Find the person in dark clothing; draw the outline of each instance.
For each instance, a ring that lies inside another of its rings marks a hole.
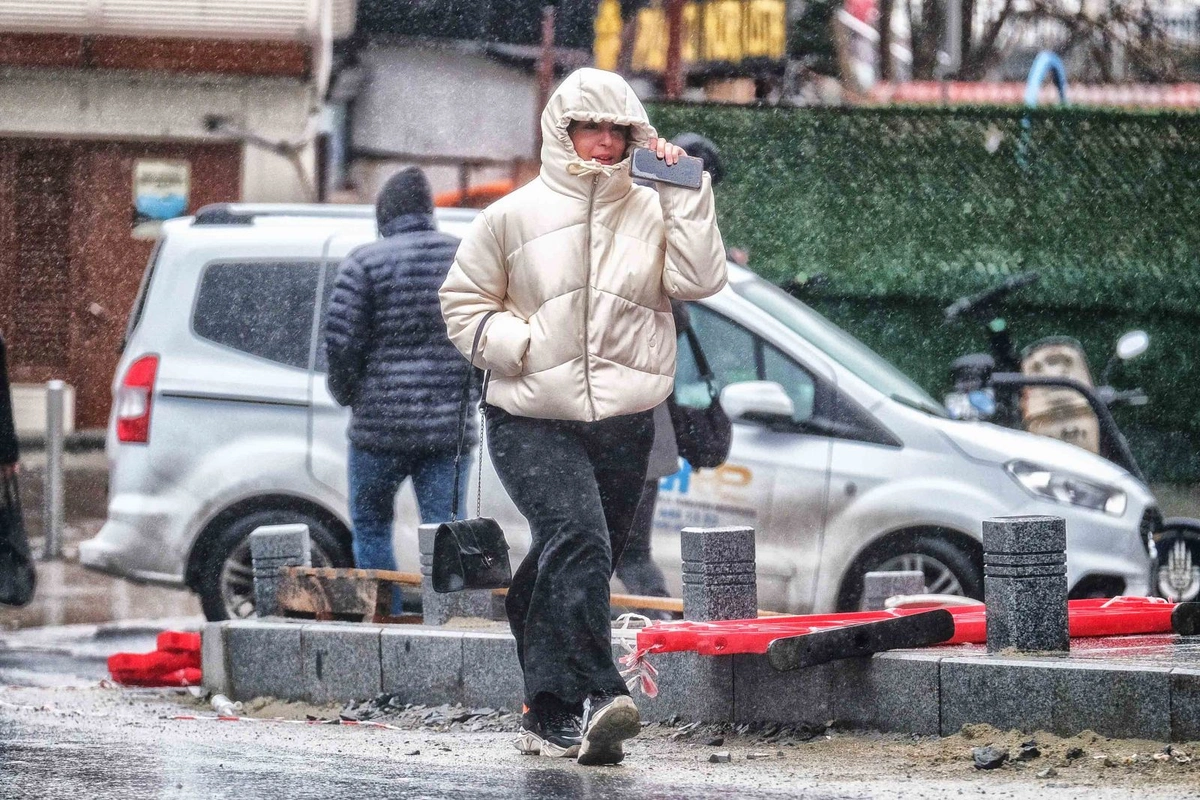
[[[19,461],[19,451],[15,428],[7,366],[7,357],[6,346],[2,335],[0,335],[0,476],[11,476],[17,472]]]
[[[458,411],[461,389],[471,367],[448,339],[437,294],[460,242],[456,238],[436,230],[430,186],[422,170],[411,166],[392,177],[381,191],[375,210],[382,239],[354,250],[340,265],[325,320],[329,391],[339,403],[352,408],[348,468],[354,556],[359,568],[395,570],[396,562],[392,542],[395,495],[405,479],[412,478],[422,523],[450,520],[459,427]],[[465,457],[460,467],[460,507],[463,502],[470,461]],[[472,443],[476,437],[473,424],[467,436]]]
[[[19,455],[7,367],[7,355],[4,340],[0,334],[0,604],[17,607],[25,606],[33,599],[36,583],[36,573],[25,534],[20,508],[17,474],[19,466]]]
[[[679,469],[679,452],[668,404],[663,402],[653,410],[653,441],[645,480],[638,505],[624,550],[615,569],[616,576],[630,593],[637,595],[664,597],[670,596],[662,570],[653,562],[651,541],[660,479],[676,473]],[[690,317],[685,303],[672,299],[671,306],[677,338],[683,336],[690,326]],[[668,619],[673,616],[667,612],[649,612],[648,617]]]

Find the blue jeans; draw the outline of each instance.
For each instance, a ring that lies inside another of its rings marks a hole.
[[[393,530],[395,497],[403,481],[410,476],[413,481],[421,523],[441,522],[450,520],[454,477],[454,452],[440,453],[366,450],[350,444],[348,465],[350,511],[353,527],[353,549],[356,566],[363,569],[396,570],[396,561],[393,545]],[[466,491],[471,462],[470,454],[465,454],[460,467],[459,513],[466,507]]]

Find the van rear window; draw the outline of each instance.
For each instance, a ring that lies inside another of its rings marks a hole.
[[[312,335],[319,261],[290,261],[286,262],[214,263],[207,265],[201,280],[192,320],[193,331],[200,337],[251,355],[289,366],[307,369]]]
[[[155,269],[161,256],[164,244],[164,239],[160,237],[155,244],[142,277],[134,304],[128,319],[125,333],[122,342],[121,349],[124,350],[133,334],[139,324],[143,314],[150,284],[153,279]]]

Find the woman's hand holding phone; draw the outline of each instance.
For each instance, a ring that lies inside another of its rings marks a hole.
[[[660,137],[651,137],[648,141],[648,149],[654,150],[658,158],[664,160],[668,166],[672,166],[678,162],[680,158],[688,154],[680,147],[671,143],[667,139]]]

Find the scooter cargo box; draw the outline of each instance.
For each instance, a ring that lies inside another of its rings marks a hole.
[[[1078,341],[1064,336],[1040,340],[1022,352],[1022,373],[1029,376],[1058,377],[1072,379],[1090,387],[1094,385],[1084,352]],[[1076,409],[1089,409],[1086,398],[1078,392],[1067,388],[1028,387],[1023,390],[1022,410],[1028,430],[1030,420],[1054,413],[1058,415]]]
[[[1025,418],[1025,428],[1028,432],[1058,439],[1083,448],[1093,453],[1099,453],[1099,422],[1095,413],[1087,405],[1082,408],[1073,408],[1067,407],[1051,410],[1042,414]]]

